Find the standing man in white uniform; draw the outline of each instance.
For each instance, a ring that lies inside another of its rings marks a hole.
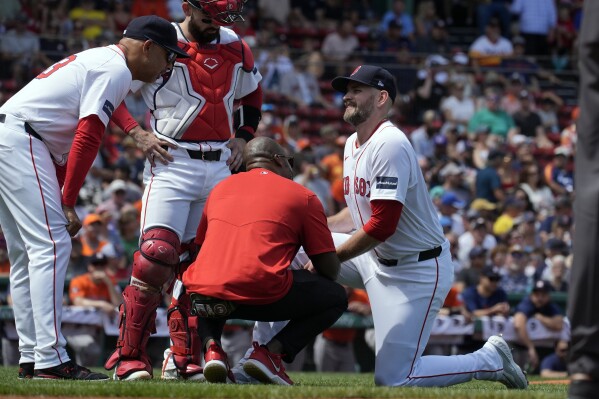
[[[240,167],[245,143],[252,139],[261,116],[262,94],[260,84],[261,76],[255,66],[251,49],[234,31],[226,27],[241,19],[244,0],[183,0],[182,5],[186,20],[175,24],[180,45],[191,57],[176,62],[167,80],[141,86],[141,93],[151,112],[151,132],[144,131],[135,122],[123,105],[116,111],[113,120],[127,132],[135,136],[150,135],[168,142],[168,146],[155,153],[155,160],[146,162],[144,174],[145,189],[142,204],[140,250],[135,253],[130,285],[124,289],[121,310],[120,334],[115,351],[105,363],[107,369],[115,368],[115,379],[134,380],[153,378],[152,368],[146,353],[147,342],[155,327],[156,310],[161,300],[163,288],[177,275],[181,275],[187,265],[194,260],[193,241],[207,197],[214,186]],[[162,378],[172,379],[203,380],[200,352],[201,343],[193,319],[189,317],[189,300],[175,297],[167,315],[172,344],[166,352]]]
[[[356,131],[347,141],[344,153],[344,193],[348,208],[329,218],[329,226],[332,231],[343,233],[355,231],[352,235],[335,234],[337,253],[343,263],[338,282],[356,288],[365,288],[371,301],[376,343],[375,384],[388,386],[447,386],[476,379],[498,381],[513,389],[526,389],[528,384],[524,375],[513,359],[507,343],[499,336],[492,336],[482,349],[471,354],[458,356],[422,356],[430,335],[434,320],[452,284],[454,273],[448,241],[444,237],[414,151],[407,137],[386,118],[396,96],[395,80],[387,70],[376,66],[364,65],[359,67],[348,77],[337,77],[332,82],[333,88],[342,93],[345,107],[344,120],[355,127]]]
[[[85,177],[98,151],[105,128],[113,112],[129,91],[132,80],[154,82],[171,67],[176,55],[188,56],[177,47],[176,30],[167,20],[154,16],[145,16],[132,20],[119,44],[85,51],[65,58],[41,73],[0,108],[0,220],[7,242],[10,261],[10,283],[20,354],[19,378],[94,380],[106,380],[106,375],[89,371],[70,360],[65,349],[65,340],[61,332],[62,303],[65,277],[71,250],[71,239],[82,226],[73,208]]]

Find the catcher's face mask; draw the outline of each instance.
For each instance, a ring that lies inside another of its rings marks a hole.
[[[242,13],[245,0],[187,0],[188,3],[195,8],[202,10],[207,16],[209,16],[216,25],[225,26],[233,25],[235,22],[244,20]]]

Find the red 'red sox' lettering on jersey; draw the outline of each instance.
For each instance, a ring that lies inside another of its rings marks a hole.
[[[354,180],[353,189],[353,194],[358,195],[362,197],[370,198],[370,187],[371,183],[365,179],[360,177],[355,176],[353,180]],[[350,191],[350,177],[345,175],[344,180],[344,195],[349,195]]]

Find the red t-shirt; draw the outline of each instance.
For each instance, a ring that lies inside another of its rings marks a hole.
[[[314,193],[300,185],[265,169],[260,168],[231,176],[220,183],[213,189],[206,203],[197,233],[196,243],[202,247],[196,260],[183,275],[183,283],[188,291],[223,299],[254,305],[273,303],[286,295],[292,285],[292,273],[288,268],[301,245],[309,256],[336,251],[322,206]]]

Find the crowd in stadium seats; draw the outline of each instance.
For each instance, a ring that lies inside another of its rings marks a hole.
[[[363,63],[382,65],[396,76],[399,93],[390,117],[408,136],[414,147],[446,236],[452,244],[457,278],[456,290],[476,290],[480,274],[490,266],[497,274],[497,283],[508,294],[528,294],[538,281],[545,281],[551,291],[567,292],[572,243],[574,184],[573,158],[576,152],[577,84],[577,39],[583,0],[497,0],[477,1],[407,0],[249,0],[245,5],[246,20],[234,28],[252,46],[263,79],[264,99],[262,119],[255,135],[275,137],[296,157],[296,181],[317,193],[329,215],[344,207],[342,161],[343,145],[352,128],[343,122],[343,98],[329,86],[332,77],[350,72]],[[137,15],[156,14],[174,21],[183,19],[179,0],[3,0],[0,9],[0,105],[46,67],[72,53],[118,41],[127,22]],[[87,272],[87,261],[100,252],[109,259],[113,280],[127,280],[138,243],[144,157],[129,137],[113,124],[108,127],[102,146],[79,197],[78,208],[84,227],[74,242],[69,278]],[[142,126],[147,126],[150,115],[140,95],[130,94],[126,100],[129,110]],[[9,272],[3,238],[0,242],[0,273]]]

